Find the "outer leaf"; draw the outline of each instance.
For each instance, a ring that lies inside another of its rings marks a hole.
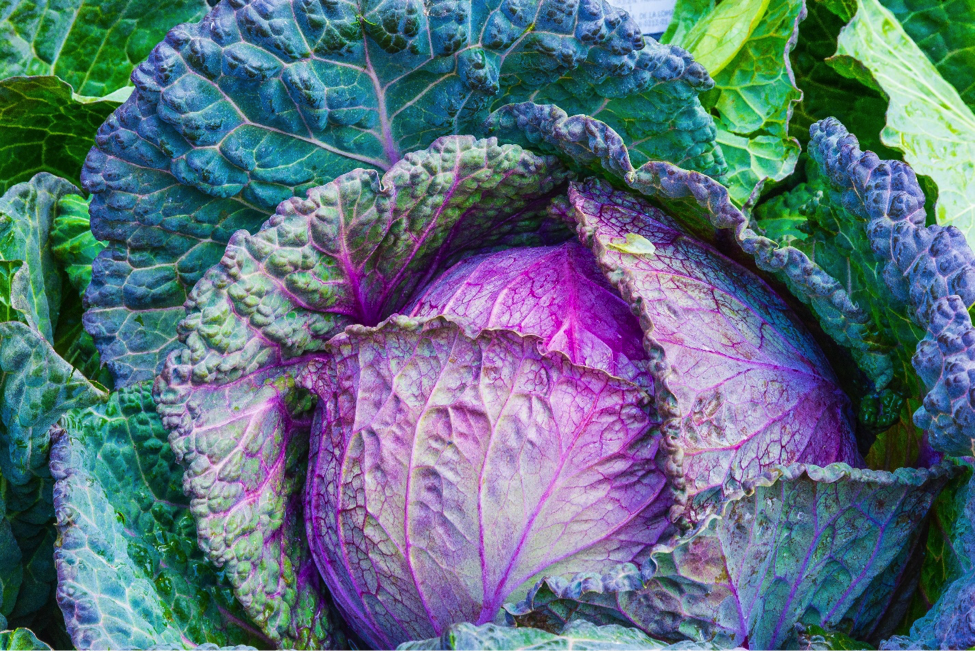
[[[223,568],[236,596],[252,620],[276,645],[299,648],[339,648],[345,641],[334,626],[305,537],[302,492],[306,470],[311,401],[296,390],[294,377],[308,360],[300,358],[289,365],[273,367],[222,386],[193,386],[190,381],[191,367],[175,354],[154,389],[157,407],[169,434],[173,451],[184,468],[183,489],[190,498],[202,551],[213,564]]]
[[[189,502],[180,491],[180,470],[166,440],[166,432],[156,413],[148,385],[115,392],[108,403],[67,413],[55,429],[51,468],[56,481],[54,497],[60,539],[54,555],[58,573],[58,603],[65,614],[68,631],[76,648],[146,648],[154,645],[182,648],[204,643],[220,645],[268,643],[246,620],[241,607],[235,602],[221,573],[215,572],[197,546]]]
[[[542,575],[595,569],[619,562],[641,562],[659,537],[671,527],[667,517],[673,501],[667,479],[668,455],[643,408],[649,397],[636,386],[598,370],[574,365],[561,353],[544,353],[539,339],[497,329],[470,332],[440,317],[429,321],[396,316],[377,328],[352,326],[329,342],[329,357],[309,367],[305,380],[320,399],[313,430],[306,507],[309,540],[318,566],[335,601],[354,630],[375,648],[390,648],[407,640],[441,634],[451,624],[466,621],[482,624],[493,621],[504,601],[521,598]]]
[[[4,593],[0,613],[18,622],[27,622],[48,603],[56,578],[51,561],[53,538],[50,522],[52,516],[50,476],[48,470],[49,429],[65,410],[106,399],[105,395],[56,354],[50,344],[35,330],[20,322],[0,322],[0,470],[6,513],[15,541],[15,548],[5,539],[3,553],[6,561],[13,560],[23,567],[2,578]],[[46,615],[44,624],[52,620]]]
[[[23,320],[26,318],[17,310],[13,303],[13,283],[17,273],[24,263],[19,260],[2,260],[0,263],[0,322]]]
[[[880,134],[884,126],[888,99],[880,92],[839,74],[826,60],[836,53],[838,35],[852,14],[845,21],[827,7],[827,3],[821,0],[811,0],[806,3],[808,15],[799,27],[799,37],[790,58],[797,85],[803,94],[789,122],[790,135],[807,148],[810,128],[814,122],[833,116],[856,133],[864,148],[874,152],[885,159],[898,159],[899,153],[886,147],[881,141]]]
[[[489,624],[477,626],[467,623],[453,625],[438,638],[408,642],[396,647],[401,650],[428,650],[479,649],[495,651],[563,650],[592,651],[602,650],[661,649],[678,648],[682,649],[705,648],[687,644],[672,646],[649,637],[637,629],[617,625],[597,626],[583,620],[570,622],[558,635],[542,630],[523,627],[506,627]]]
[[[905,312],[905,305],[888,287],[884,279],[886,262],[873,252],[868,231],[869,218],[844,201],[844,190],[834,186],[817,164],[823,157],[813,151],[813,160],[807,170],[808,181],[756,209],[761,226],[796,215],[802,219],[802,238],[788,241],[835,278],[843,278],[851,299],[870,317],[869,340],[872,346],[893,362],[892,378],[861,389],[866,396],[859,403],[860,425],[874,434],[885,432],[868,459],[871,467],[886,469],[914,465],[920,451],[921,431],[913,425],[912,417],[927,391],[912,366],[912,358],[925,332]]]
[[[730,480],[753,480],[773,465],[800,462],[828,464],[837,461],[860,463],[851,429],[848,400],[838,386],[828,361],[790,309],[762,280],[714,250],[684,234],[674,220],[651,205],[597,182],[571,185],[569,195],[581,239],[592,247],[601,267],[638,311],[645,331],[645,345],[653,360],[657,408],[664,421],[663,430],[675,439],[683,457],[683,474],[690,497],[721,487]],[[629,232],[642,237],[654,244],[654,253],[636,254],[614,250],[610,243],[623,239]],[[694,521],[700,519],[702,506],[691,503],[689,514]]]
[[[975,115],[951,85],[943,79],[934,66],[904,31],[893,15],[876,0],[860,0],[857,14],[840,35],[837,54],[853,57],[867,68],[890,99],[887,125],[882,134],[883,143],[902,151],[905,159],[917,172],[931,177],[938,186],[939,198],[936,213],[938,222],[945,225],[955,225],[965,234],[975,233],[975,187],[969,181],[975,173]]]
[[[551,196],[560,189],[568,174],[554,158],[538,156],[515,146],[464,136],[450,136],[439,140],[427,150],[411,153],[383,175],[359,169],[308,193],[308,198],[285,201],[258,234],[236,233],[223,259],[194,289],[187,304],[188,316],[179,329],[190,351],[194,382],[222,382],[324,347],[327,341],[351,322],[373,325],[407,305],[411,295],[465,252],[498,245],[543,242],[545,233],[539,234]],[[555,230],[556,239],[570,236],[565,230]]]
[[[0,628],[6,628],[8,624],[7,618],[12,614],[16,603],[16,599],[23,581],[22,553],[12,530],[10,522],[7,518],[6,507],[6,497],[7,491],[6,481],[0,476],[0,504]]]
[[[14,184],[28,180],[39,172],[49,172],[78,183],[83,163],[88,152],[95,142],[95,133],[100,125],[119,105],[123,98],[82,98],[74,95],[70,86],[58,77],[48,76],[3,78],[0,74],[0,193]],[[0,58],[5,40],[0,36]],[[4,28],[0,22],[0,34]]]
[[[62,299],[61,276],[49,242],[51,229],[57,212],[57,203],[66,195],[79,193],[77,189],[65,180],[42,172],[28,182],[15,185],[0,198],[0,258],[9,261],[22,261],[24,265],[14,278],[11,289],[13,306],[22,313],[30,324],[42,333],[48,341],[52,341]]]
[[[89,201],[78,195],[70,194],[61,198],[58,204],[57,213],[51,228],[50,236],[51,250],[55,258],[60,262],[76,291],[83,294],[91,279],[91,266],[99,252],[105,248],[104,244],[95,239],[91,232],[88,205]]]
[[[404,313],[423,318],[443,315],[464,324],[469,331],[500,328],[540,337],[547,349],[562,352],[575,364],[599,369],[653,391],[649,360],[642,346],[643,333],[637,319],[602,274],[592,253],[578,242],[570,241],[561,245],[546,247],[522,247],[472,257],[457,264],[424,289]]]
[[[906,314],[919,326],[928,331],[912,362],[928,392],[914,417],[916,425],[928,431],[931,445],[937,451],[960,456],[971,454],[974,445],[969,423],[975,423],[975,398],[968,396],[968,369],[972,367],[975,353],[969,353],[975,334],[965,306],[975,304],[975,256],[961,232],[953,226],[925,226],[924,196],[910,167],[897,161],[880,161],[874,154],[861,152],[856,140],[836,120],[825,120],[812,128],[811,154],[817,161],[845,208],[863,220],[875,256],[884,263],[882,277],[895,301],[905,306]]]
[[[202,17],[208,7],[203,0],[176,0],[164,3],[148,4],[125,0],[7,0],[0,9],[0,78],[23,75],[54,75],[66,81],[80,95],[105,96],[125,86],[132,68],[149,54],[151,48],[173,25]]]
[[[975,568],[975,558],[966,555],[973,550],[963,542],[966,535],[970,535],[971,521],[967,520],[966,505],[969,498],[969,485],[972,475],[971,464],[964,464],[963,469],[945,488],[933,504],[925,545],[925,551],[916,594],[904,619],[907,629],[916,621],[922,618],[941,597],[952,582]]]
[[[489,125],[507,139],[528,141],[534,146],[553,150],[579,163],[621,180],[631,188],[662,203],[670,214],[677,218],[685,230],[699,239],[713,241],[719,237],[719,229],[731,229],[735,241],[747,255],[753,256],[759,269],[773,274],[787,285],[793,294],[809,304],[824,330],[838,343],[848,348],[869,377],[883,383],[891,374],[891,361],[874,349],[869,339],[867,315],[853,304],[842,285],[795,248],[777,244],[768,238],[756,235],[748,226],[748,218],[731,203],[727,189],[703,174],[681,169],[665,162],[650,162],[634,170],[627,149],[619,135],[602,122],[580,115],[569,117],[560,108],[527,103],[502,108],[490,117]]]
[[[951,463],[929,470],[900,469],[892,473],[853,469],[841,463],[822,468],[800,465],[776,469],[724,505],[721,515],[710,517],[700,528],[674,545],[660,545],[642,570],[626,565],[602,576],[580,575],[571,580],[547,579],[521,604],[510,610],[517,618],[532,613],[535,622],[559,622],[578,617],[635,624],[654,637],[712,641],[720,645],[744,645],[753,648],[779,648],[795,641],[795,623],[843,629],[856,637],[871,637],[877,620],[893,596],[886,579],[906,563],[907,553],[934,498],[955,471]]]
[[[15,486],[27,486],[33,479],[46,477],[49,440],[49,429],[64,411],[106,399],[105,394],[93,385],[55,353],[51,345],[34,330],[21,322],[0,323],[0,421],[0,468],[5,478]]]
[[[805,16],[804,0],[751,0],[747,2],[723,2],[700,17],[694,26],[675,42],[687,48],[715,79],[715,90],[708,103],[716,112],[717,137],[729,166],[727,181],[732,196],[739,204],[744,203],[767,180],[781,180],[793,172],[799,152],[798,143],[789,136],[788,127],[793,108],[800,98],[789,60],[789,53],[795,47],[799,23]]]
[[[254,232],[280,202],[356,168],[390,169],[408,151],[421,149],[447,133],[475,133],[492,103],[508,101],[509,93],[523,97],[556,81],[561,94],[584,98],[645,133],[659,135],[669,151],[713,167],[716,157],[711,122],[695,96],[711,82],[680,50],[651,43],[646,51],[636,24],[602,1],[553,6],[539,1],[492,0],[488,3],[427,1],[314,3],[295,0],[255,0],[249,3],[221,2],[200,24],[176,27],[132,77],[138,90],[102,127],[83,174],[84,185],[92,194],[92,232],[111,243],[94,267],[86,325],[121,385],[153,377],[174,345],[174,325],[182,316],[187,290],[218,260],[232,233],[241,228]],[[645,113],[656,102],[667,111]]]
[[[967,106],[975,112],[975,31],[975,4],[970,0],[950,0],[946,2],[932,3],[916,0],[882,0],[882,4],[895,16],[905,31],[929,58],[946,81],[953,85]]]
[[[956,495],[956,506],[961,510],[949,534],[953,549],[963,563],[952,577],[956,580],[945,586],[939,599],[925,616],[914,623],[911,628],[910,637],[897,636],[887,640],[880,647],[886,649],[910,649],[919,648],[960,649],[975,646],[975,622],[972,615],[975,602],[975,570],[972,565],[975,560],[975,490],[975,485],[970,482]]]
[[[23,628],[19,628],[14,630],[8,630],[0,631],[0,648],[7,649],[11,651],[37,651],[52,650],[49,645],[39,640],[30,629]]]

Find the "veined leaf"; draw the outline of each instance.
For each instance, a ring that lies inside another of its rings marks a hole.
[[[85,101],[78,101],[70,86],[58,77],[48,76],[14,77],[0,80],[0,192],[4,192],[14,184],[30,180],[36,173],[47,172],[60,176],[78,185],[84,160],[93,145],[98,127],[120,104],[121,99],[101,98],[89,98]]]
[[[127,85],[132,68],[147,56],[154,45],[176,24],[202,17],[208,8],[205,0],[171,0],[159,3],[146,3],[135,0],[9,0],[0,7],[0,78],[31,75],[50,75],[62,79],[80,95],[100,98],[116,91]]]
[[[903,152],[905,161],[918,173],[931,177],[938,186],[939,196],[935,214],[939,224],[956,226],[967,236],[975,238],[975,185],[970,181],[975,175],[975,113],[964,103],[957,90],[945,80],[919,47],[914,43],[892,14],[876,0],[859,0],[857,15],[840,33],[837,54],[851,57],[863,64],[890,99],[886,126],[882,133],[883,143]]]

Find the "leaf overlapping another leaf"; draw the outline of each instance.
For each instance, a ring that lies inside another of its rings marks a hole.
[[[441,317],[429,319],[395,316],[377,327],[352,326],[329,342],[328,356],[308,367],[305,383],[320,399],[313,430],[306,501],[309,543],[334,600],[358,633],[377,649],[441,633],[451,624],[466,621],[482,624],[493,621],[504,601],[521,598],[539,577],[642,560],[655,542],[673,528],[667,517],[673,502],[667,467],[670,457],[643,406],[650,399],[638,386],[595,368],[573,364],[564,353],[546,350],[539,338],[498,328],[482,329]]]
[[[837,54],[853,58],[865,67],[890,99],[886,125],[881,135],[884,144],[904,152],[904,160],[918,173],[931,177],[938,186],[938,201],[935,212],[939,224],[957,226],[966,236],[975,233],[975,186],[969,181],[975,174],[975,113],[962,99],[956,89],[942,77],[920,48],[913,42],[893,15],[876,0],[858,0],[858,10],[852,21],[844,28],[839,37]]]
[[[94,265],[86,324],[120,385],[153,377],[176,342],[173,334],[187,291],[219,258],[232,233],[242,228],[254,233],[278,203],[358,167],[388,170],[409,151],[419,149],[450,133],[477,133],[489,106],[538,91],[578,98],[594,111],[603,103],[605,112],[648,136],[647,147],[659,147],[711,170],[718,159],[711,120],[696,98],[711,80],[677,48],[644,43],[635,24],[604,2],[569,4],[429,0],[423,5],[411,2],[339,2],[326,5],[286,0],[220,3],[200,24],[176,27],[132,77],[137,91],[101,128],[82,178],[92,195],[92,231],[110,244]]]
[[[77,94],[94,98],[108,95],[126,86],[132,68],[146,57],[154,45],[174,24],[202,17],[208,8],[205,0],[174,0],[166,3],[150,4],[128,0],[9,0],[0,10],[0,79],[18,76],[55,76],[67,82]]]
[[[237,644],[264,645],[268,642],[249,622],[231,595],[222,573],[214,570],[198,548],[189,502],[181,493],[181,473],[167,442],[167,434],[155,410],[149,386],[139,385],[113,393],[108,403],[67,412],[55,428],[51,460],[59,540],[54,553],[58,575],[57,599],[66,619],[68,633],[77,648],[187,648],[206,643],[221,646]]]
[[[975,352],[969,353],[975,334],[966,307],[975,303],[975,255],[961,232],[953,226],[925,225],[924,196],[910,167],[898,161],[881,161],[874,154],[860,150],[856,139],[834,120],[825,120],[813,126],[810,154],[823,171],[837,195],[835,199],[845,210],[859,218],[867,234],[872,252],[882,267],[880,274],[893,299],[919,327],[927,331],[912,361],[928,392],[915,416],[915,423],[928,431],[932,447],[941,452],[962,456],[971,454],[973,441],[969,424],[975,422],[975,406],[968,392],[968,369],[972,367]]]
[[[666,162],[650,162],[634,170],[627,148],[620,136],[603,123],[583,115],[569,116],[558,107],[524,104],[502,107],[489,118],[489,127],[505,140],[530,143],[537,148],[553,151],[587,166],[593,171],[622,181],[632,189],[653,199],[679,220],[682,228],[691,235],[706,242],[713,241],[719,229],[730,229],[742,250],[754,259],[759,269],[771,273],[784,282],[795,296],[809,304],[824,330],[840,345],[847,347],[869,378],[882,386],[888,382],[892,372],[891,361],[871,340],[867,315],[853,303],[841,283],[812,262],[805,254],[793,247],[779,245],[749,228],[748,218],[731,202],[726,188],[716,181],[700,173],[682,169]]]
[[[707,519],[700,528],[671,545],[660,545],[642,569],[623,565],[599,575],[581,574],[569,579],[554,577],[539,583],[526,601],[508,609],[513,616],[560,627],[566,622],[580,617],[594,622],[634,625],[658,639],[712,642],[722,646],[747,644],[749,648],[779,648],[795,640],[797,622],[841,629],[859,638],[883,637],[890,624],[882,617],[893,596],[920,524],[937,494],[956,470],[950,462],[932,469],[899,469],[893,473],[852,469],[844,464],[778,468],[753,483],[724,504],[720,513]]]
[[[95,143],[95,133],[100,125],[119,105],[126,97],[81,98],[74,95],[70,86],[61,79],[51,76],[4,78],[0,75],[0,192],[41,172],[53,173],[78,184],[83,163],[90,149]]]
[[[681,462],[688,495],[687,514],[693,523],[702,519],[706,506],[694,500],[733,481],[752,480],[774,465],[801,462],[861,464],[852,433],[848,403],[826,359],[789,307],[759,278],[683,232],[677,221],[643,200],[609,188],[606,184],[592,180],[570,186],[569,197],[580,238],[591,247],[608,277],[613,279],[622,296],[639,310],[645,348],[650,352],[658,410],[677,462]],[[630,232],[652,243],[653,253],[620,251],[610,246]]]
[[[223,260],[194,289],[182,329],[187,345],[170,356],[155,395],[179,460],[187,467],[186,490],[202,506],[196,513],[203,548],[217,565],[229,564],[228,575],[248,613],[272,637],[311,645],[328,643],[323,600],[317,582],[317,572],[305,548],[301,502],[309,421],[307,397],[295,388],[294,379],[329,339],[352,322],[376,323],[407,305],[412,293],[470,248],[546,242],[546,210],[552,193],[563,185],[567,173],[554,159],[469,136],[447,136],[426,150],[409,154],[381,177],[373,171],[359,170],[309,192],[308,199],[289,199],[258,234],[235,234]],[[557,239],[569,236],[563,226],[550,230]],[[255,546],[249,536],[259,534],[263,543]],[[231,474],[219,469],[228,464],[238,470]]]
[[[660,649],[693,651],[718,648],[711,645],[684,642],[672,645],[651,638],[638,629],[616,625],[596,626],[582,619],[570,623],[557,634],[527,627],[513,627],[485,624],[480,626],[464,623],[453,626],[438,638],[408,642],[400,645],[397,649],[405,651],[429,649],[433,650],[478,649],[503,651],[553,651],[560,649],[568,651],[625,651],[633,649]]]

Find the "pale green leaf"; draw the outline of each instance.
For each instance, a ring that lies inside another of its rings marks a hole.
[[[911,39],[891,13],[876,0],[860,0],[856,17],[840,32],[837,54],[855,58],[865,67],[890,99],[886,126],[881,135],[884,144],[902,151],[905,159],[917,173],[931,177],[938,186],[939,196],[935,213],[939,224],[956,226],[969,237],[975,236],[975,138],[975,115],[962,100],[957,90],[943,78],[921,50]]]

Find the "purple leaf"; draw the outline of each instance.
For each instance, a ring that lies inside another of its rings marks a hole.
[[[519,600],[541,576],[600,568],[613,563],[643,561],[662,533],[672,528],[666,516],[673,500],[663,469],[669,459],[643,407],[649,398],[639,387],[595,369],[577,366],[560,353],[544,352],[540,339],[502,330],[485,330],[473,337],[442,317],[427,321],[395,316],[377,328],[352,326],[329,343],[330,356],[309,366],[305,382],[321,397],[314,426],[307,489],[308,539],[333,598],[355,631],[376,648],[391,648],[407,640],[436,636],[456,622],[491,623],[505,600]]]
[[[654,367],[657,408],[667,435],[676,437],[683,454],[683,469],[689,497],[723,485],[729,479],[741,481],[756,478],[772,465],[802,462],[824,465],[834,462],[861,463],[851,428],[848,399],[839,388],[828,361],[788,306],[758,277],[701,242],[686,235],[671,218],[645,201],[595,181],[571,185],[569,195],[581,238],[592,246],[601,266],[626,298],[638,307]],[[688,514],[694,521],[702,516],[692,502]],[[641,252],[634,242],[642,242],[651,253]]]

